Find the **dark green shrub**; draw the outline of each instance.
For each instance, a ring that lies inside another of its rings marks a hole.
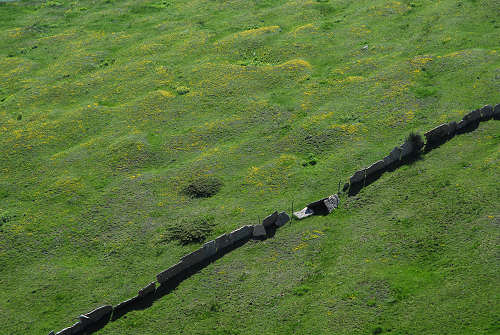
[[[185,219],[180,222],[166,226],[165,231],[161,235],[161,241],[177,241],[183,245],[186,245],[192,243],[199,243],[204,241],[211,232],[214,226],[214,218],[209,216],[198,217],[189,219]]]
[[[212,176],[205,176],[194,179],[188,185],[183,188],[183,193],[193,198],[205,198],[210,197],[214,195],[219,191],[223,184],[221,180],[216,177]]]
[[[424,146],[424,142],[421,135],[417,133],[413,132],[411,132],[406,139],[406,142],[411,143],[412,147],[412,152],[414,155],[418,154],[423,147]]]

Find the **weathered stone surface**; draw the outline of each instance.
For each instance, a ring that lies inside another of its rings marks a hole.
[[[56,332],[52,331],[47,335],[55,335],[55,333]]]
[[[252,236],[253,232],[253,226],[249,225],[246,225],[230,233],[229,237],[231,242],[231,244],[233,244],[242,240],[248,239]]]
[[[486,121],[490,120],[493,116],[494,109],[493,108],[491,105],[485,105],[480,109],[481,115],[481,121]]]
[[[464,131],[464,129],[466,129],[468,125],[468,122],[463,120],[462,120],[458,122],[457,125],[456,129],[456,133],[460,133]]]
[[[278,217],[278,213],[276,210],[275,212],[263,219],[265,220],[262,221],[262,225],[267,228],[270,227],[275,224],[276,221]]]
[[[447,139],[448,138],[449,130],[449,125],[447,124],[442,124],[425,133],[424,135],[426,138],[426,145],[429,145],[441,142]]]
[[[388,167],[394,164],[400,160],[401,154],[401,150],[399,147],[395,147],[390,153],[390,154],[383,159],[385,166]]]
[[[500,120],[500,104],[496,104],[494,108],[493,115],[494,120]]]
[[[156,276],[157,280],[159,283],[163,283],[180,274],[188,268],[187,264],[183,262],[180,262],[160,273]]]
[[[193,251],[193,252],[182,257],[181,260],[184,263],[188,266],[192,266],[194,265],[205,261],[212,256],[215,255],[216,251],[215,241],[212,240],[204,244],[200,249]]]
[[[55,334],[58,335],[71,335],[78,334],[84,330],[84,327],[82,323],[81,322],[77,322],[71,326],[64,329]]]
[[[323,199],[323,202],[325,206],[328,213],[331,213],[334,209],[338,207],[340,200],[337,194],[333,194],[335,195],[332,195],[327,198]]]
[[[381,172],[385,169],[386,165],[384,161],[383,160],[379,160],[370,166],[366,169],[366,175],[369,176],[380,173]]]
[[[355,172],[350,178],[350,182],[351,186],[353,184],[359,183],[364,181],[365,177],[365,169]]]
[[[450,138],[454,136],[456,132],[457,128],[457,122],[455,121],[451,121],[453,122],[448,123],[448,137]]]
[[[289,215],[285,212],[280,212],[282,213],[279,213],[278,217],[275,223],[275,224],[277,227],[281,227],[287,223],[290,219]]]
[[[481,117],[481,112],[478,108],[478,110],[475,110],[465,115],[464,114],[463,120],[469,122],[476,122],[480,121]]]
[[[152,282],[145,287],[139,290],[138,295],[139,297],[143,297],[155,292],[156,288],[156,283],[154,282]]]
[[[404,142],[400,147],[401,151],[400,158],[403,159],[407,158],[413,154],[414,148],[412,143],[410,142]]]
[[[123,309],[128,307],[129,306],[134,304],[140,298],[136,296],[136,297],[131,298],[121,302],[117,305],[114,308],[116,314],[116,311],[120,311]]]
[[[298,219],[303,219],[313,215],[315,213],[308,207],[306,207],[300,211],[294,212],[293,215],[294,216]]]
[[[224,234],[216,238],[215,242],[216,244],[216,250],[219,251],[228,247],[231,245],[231,241],[228,234]]]
[[[97,322],[108,316],[110,316],[114,308],[110,305],[105,305],[94,309],[94,310],[83,315],[83,317],[87,318],[93,322]]]
[[[253,235],[252,233],[253,238],[260,239],[262,239],[266,237],[267,235],[265,228],[262,224],[258,224],[253,226]]]

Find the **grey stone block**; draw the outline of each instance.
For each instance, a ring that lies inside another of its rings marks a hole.
[[[56,332],[52,331],[47,335],[55,335],[55,333]]]
[[[263,226],[267,228],[270,227],[275,224],[276,221],[278,217],[278,213],[276,210],[275,212],[265,218],[264,219],[262,222]]]
[[[338,207],[340,200],[337,194],[333,194],[335,195],[332,195],[327,198],[323,199],[323,202],[325,206],[328,213],[331,213],[334,209]]]
[[[160,284],[166,282],[172,278],[180,274],[185,271],[188,267],[186,263],[182,262],[180,262],[160,273],[156,276],[157,280]]]
[[[478,109],[464,115],[463,120],[471,123],[480,121],[481,117],[481,111]]]
[[[453,122],[448,123],[448,137],[450,138],[454,136],[456,132],[457,128],[457,122],[455,121],[451,121]]]
[[[155,292],[156,288],[156,283],[154,282],[152,282],[145,287],[139,290],[138,295],[139,297],[143,297]]]
[[[449,125],[447,124],[442,124],[425,133],[424,135],[426,138],[426,143],[427,145],[441,142],[447,139],[448,138],[449,130]]]
[[[404,142],[400,147],[401,153],[400,155],[400,159],[404,159],[410,156],[413,152],[414,148],[413,149],[413,144],[410,142]]]
[[[457,125],[456,129],[456,133],[460,133],[466,129],[468,125],[468,122],[463,120],[462,120],[458,122]]]
[[[267,235],[265,228],[262,224],[258,224],[253,226],[253,235],[252,233],[253,238],[260,239],[262,239],[266,237]]]
[[[314,212],[309,207],[305,207],[305,208],[299,211],[293,213],[293,217],[294,215],[298,220],[303,219],[308,217],[314,215]]]
[[[94,310],[83,315],[82,314],[83,318],[86,318],[92,322],[97,322],[108,316],[110,316],[114,308],[110,305],[105,305],[94,309]]]
[[[384,161],[382,160],[380,160],[374,163],[366,169],[366,175],[369,176],[380,173],[381,172],[385,169],[386,165]]]
[[[482,107],[480,111],[481,113],[481,121],[486,121],[490,120],[493,116],[494,109],[493,108],[491,105],[486,105]]]
[[[500,104],[496,104],[498,105],[495,105],[493,112],[493,119],[496,120],[500,120]]]
[[[231,245],[231,241],[228,234],[223,234],[215,239],[216,249],[218,251],[219,251],[228,247]]]
[[[290,219],[289,215],[285,212],[280,212],[282,213],[279,213],[278,217],[275,223],[276,226],[279,227],[280,227],[286,224]]]
[[[364,181],[365,177],[365,173],[366,173],[365,169],[355,172],[350,178],[350,182],[351,186],[353,184],[359,183]]]
[[[242,240],[248,239],[252,237],[253,231],[253,226],[249,225],[246,225],[230,233],[229,236],[231,243],[232,244],[233,244]]]
[[[198,264],[206,260],[214,255],[215,255],[216,251],[215,241],[210,241],[206,243],[205,243],[200,249],[196,250],[191,253],[186,255],[181,258],[181,262],[185,263],[188,267]]]
[[[395,147],[390,153],[388,156],[384,157],[383,162],[384,160],[385,167],[388,167],[396,163],[400,160],[401,154],[401,150],[399,147]]]
[[[55,334],[58,335],[72,335],[82,333],[85,327],[81,322],[78,322],[69,327],[65,328],[57,333]]]

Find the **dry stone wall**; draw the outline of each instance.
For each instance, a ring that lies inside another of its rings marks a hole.
[[[264,240],[273,236],[278,229],[290,221],[289,215],[285,212],[276,211],[265,218],[261,223],[254,225],[247,225],[207,242],[199,249],[182,257],[179,262],[167,269],[157,274],[156,280],[138,291],[137,295],[114,306],[104,305],[78,317],[78,322],[56,333],[56,335],[74,335],[89,334],[103,327],[107,322],[116,320],[131,310],[148,308],[157,299],[168,293],[182,281],[214,261],[251,240]],[[387,156],[365,168],[356,171],[344,186],[343,191],[351,195],[373,182],[385,172],[390,171],[410,161],[422,153],[427,152],[451,139],[456,135],[465,133],[476,129],[481,121],[500,120],[500,103],[494,107],[488,105],[467,114],[458,122],[452,122],[440,125],[425,133],[425,147],[417,142],[408,141],[394,148]],[[313,215],[328,215],[340,205],[340,197],[336,194],[329,196],[309,204],[303,209],[292,214],[298,219],[303,219]]]

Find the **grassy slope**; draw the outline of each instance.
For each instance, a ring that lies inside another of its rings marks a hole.
[[[99,305],[125,300],[196,245],[184,246],[164,242],[158,237],[166,225],[209,212],[215,217],[216,226],[210,237],[254,221],[275,209],[288,209],[293,198],[296,207],[336,191],[338,181],[385,155],[411,131],[425,131],[444,121],[456,120],[467,111],[487,103],[500,103],[498,1],[378,1],[110,1],[49,2],[25,1],[0,5],[0,212],[11,220],[0,227],[0,323],[8,334],[41,334],[70,325],[74,317]],[[343,205],[334,215],[302,221],[279,231],[275,239],[246,245],[203,270],[145,311],[135,312],[105,327],[99,334],[265,334],[366,334],[379,327],[394,334],[461,333],[477,334],[498,332],[498,248],[500,209],[500,123],[491,121],[472,133],[455,138],[417,163],[388,174]],[[178,192],[190,177],[213,174],[225,181],[221,193],[210,199],[190,200]],[[301,165],[312,155],[319,161],[314,167]],[[184,85],[190,92],[180,96],[176,90]]]

